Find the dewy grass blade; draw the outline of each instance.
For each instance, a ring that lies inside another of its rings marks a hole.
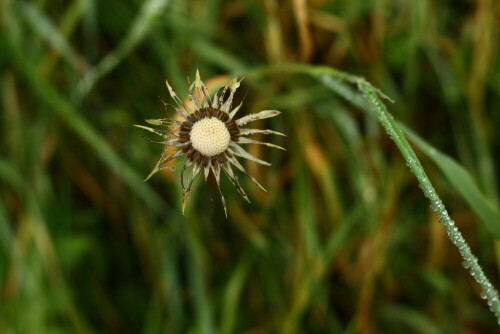
[[[425,195],[431,203],[431,208],[435,211],[446,230],[448,237],[457,248],[463,259],[463,266],[468,269],[471,275],[481,287],[481,297],[486,300],[491,311],[495,314],[498,324],[500,324],[500,302],[497,291],[486,276],[465,240],[446,210],[441,200],[428,178],[419,160],[398,125],[381,100],[383,98],[392,102],[390,98],[367,82],[364,78],[346,73],[329,67],[297,64],[289,64],[271,68],[263,68],[255,70],[246,76],[257,76],[276,71],[309,75],[321,81],[329,88],[366,112],[376,116],[390,137],[395,143],[405,159],[407,165],[416,177]],[[363,103],[346,84],[356,85],[367,103]],[[328,77],[338,82],[334,85],[328,84]]]
[[[429,144],[423,139],[404,125],[400,124],[399,125],[417,147],[432,160],[443,173],[457,192],[459,192],[474,212],[481,220],[488,231],[496,238],[500,238],[500,214],[492,204],[488,200],[468,171],[450,157],[436,149]]]
[[[500,302],[498,293],[484,273],[478,262],[477,258],[473,255],[470,248],[446,210],[442,202],[428,178],[423,168],[410,145],[397,125],[393,117],[389,113],[380,99],[376,90],[365,80],[361,79],[358,83],[358,86],[364,96],[371,105],[379,120],[391,138],[396,144],[405,158],[407,165],[415,175],[425,195],[431,203],[431,208],[435,211],[446,230],[448,237],[458,249],[464,261],[463,266],[470,271],[471,275],[482,288],[481,297],[486,299],[491,311],[495,314],[498,323],[500,324]]]

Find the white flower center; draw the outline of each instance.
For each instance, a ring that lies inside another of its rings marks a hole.
[[[230,134],[225,124],[220,120],[214,117],[209,118],[205,118],[193,124],[190,134],[190,138],[193,148],[202,154],[208,157],[215,156],[225,151],[229,145],[230,141]]]

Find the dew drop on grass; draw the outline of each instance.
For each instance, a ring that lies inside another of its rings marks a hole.
[[[463,260],[462,265],[465,269],[469,269],[470,267],[470,266],[469,262],[465,261],[464,262]]]
[[[429,181],[427,177],[423,176],[421,182],[425,187],[428,187],[429,185]]]

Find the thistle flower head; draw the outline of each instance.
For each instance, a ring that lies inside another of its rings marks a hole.
[[[233,108],[233,97],[240,83],[236,78],[220,88],[213,98],[210,97],[208,90],[200,78],[198,70],[195,81],[191,84],[186,104],[166,81],[166,84],[170,94],[176,103],[174,107],[182,121],[167,118],[145,120],[150,124],[167,127],[163,130],[140,125],[134,125],[160,136],[165,140],[154,142],[164,145],[163,154],[149,175],[146,180],[159,171],[172,167],[166,166],[167,162],[184,155],[187,157],[181,172],[181,184],[183,191],[183,202],[182,207],[183,213],[189,198],[194,182],[202,174],[206,181],[210,173],[214,175],[222,200],[226,217],[227,213],[224,197],[220,189],[220,176],[222,170],[236,188],[243,198],[249,201],[248,197],[240,185],[234,172],[233,167],[245,174],[264,191],[267,191],[256,179],[249,175],[236,157],[244,158],[270,167],[268,162],[258,159],[244,150],[239,144],[260,144],[284,150],[282,147],[248,138],[251,134],[273,134],[285,136],[284,134],[270,130],[262,130],[242,128],[242,126],[255,120],[273,117],[281,112],[274,110],[266,110],[235,119],[237,113],[241,107],[241,103]],[[169,146],[175,147],[174,152],[166,153]]]

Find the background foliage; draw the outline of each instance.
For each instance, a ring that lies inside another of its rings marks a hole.
[[[159,0],[99,1],[91,0],[55,1],[0,0],[0,103],[1,107],[0,174],[0,333],[402,333],[492,333],[498,328],[495,319],[479,296],[479,289],[462,266],[461,260],[395,146],[374,118],[362,112],[356,95],[347,100],[331,91],[331,83],[283,70],[283,65],[292,62],[330,66],[365,77],[397,101],[388,107],[394,116],[421,138],[411,137],[429,177],[493,283],[498,286],[499,261],[495,233],[499,225],[498,166],[500,110],[500,62],[498,58],[500,3],[494,0],[456,1],[339,1],[271,0],[203,1]],[[180,214],[180,189],[178,175],[169,171],[143,184],[142,180],[158,160],[161,148],[144,141],[132,124],[164,114],[158,96],[166,96],[165,77],[183,95],[197,68],[212,88],[234,75],[247,75],[236,102],[246,97],[242,114],[268,109],[282,110],[282,116],[255,124],[289,134],[287,138],[270,138],[287,149],[286,153],[249,145],[250,152],[274,163],[271,169],[247,162],[249,171],[270,190],[266,195],[244,179],[252,204],[247,204],[226,180],[223,185],[229,213],[226,221],[215,184],[200,185],[184,216]]]

